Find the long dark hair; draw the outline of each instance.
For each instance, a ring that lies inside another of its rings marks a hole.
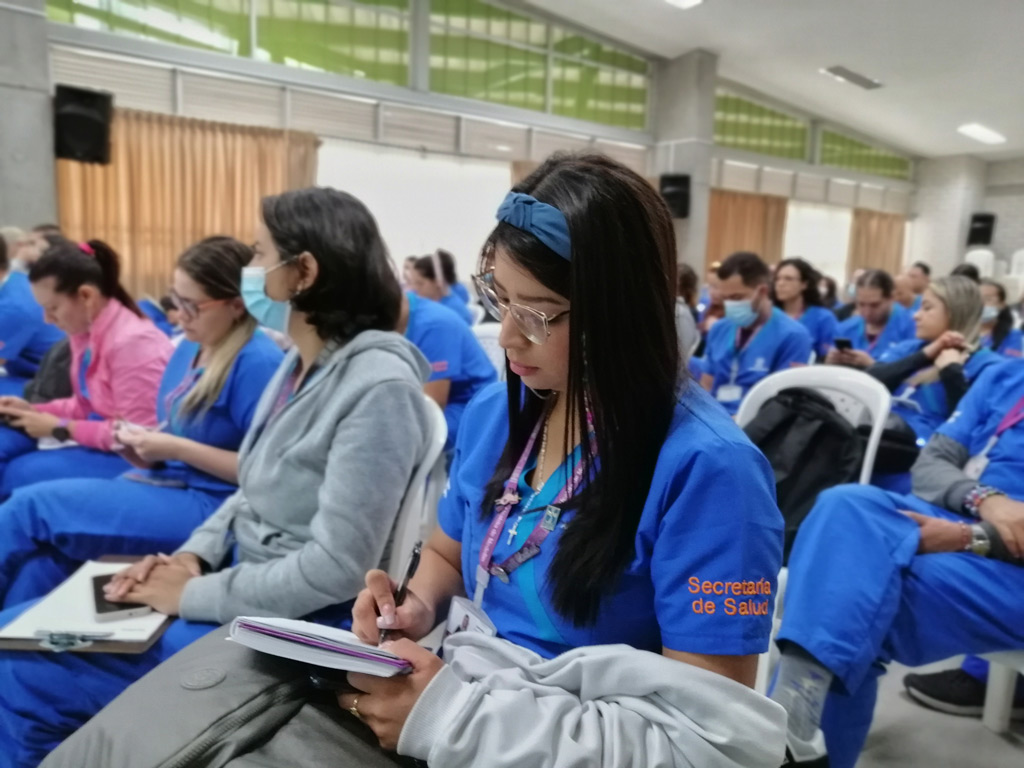
[[[824,282],[826,285],[826,293],[822,300],[823,304],[831,309],[839,301],[838,296],[838,287],[836,282],[832,277],[822,275],[820,282]]]
[[[29,272],[29,281],[35,283],[48,277],[54,277],[56,292],[71,295],[84,285],[94,285],[103,297],[115,299],[138,316],[145,317],[134,300],[120,282],[120,261],[116,252],[102,240],[91,240],[86,243],[77,243],[55,235],[46,235],[49,246],[38,260],[33,263]]]
[[[1007,296],[1005,287],[1000,283],[994,280],[988,279],[983,279],[980,284],[989,286],[993,288],[998,292],[1000,303],[1004,305],[1001,309],[991,333],[991,350],[998,350],[1013,328],[1014,319],[1012,311],[1006,306]]]
[[[657,192],[638,174],[604,156],[555,154],[514,188],[558,209],[567,217],[573,258],[568,263],[532,235],[500,222],[483,250],[481,269],[490,268],[498,248],[547,288],[569,299],[571,306],[567,406],[566,445],[581,445],[584,474],[591,482],[565,506],[577,511],[564,533],[549,570],[555,610],[578,626],[594,623],[603,598],[613,592],[621,574],[635,554],[635,536],[661,447],[669,428],[679,390],[679,353],[674,317],[676,277],[675,241],[671,215]],[[493,516],[493,506],[544,409],[544,401],[508,371],[509,438],[488,487],[481,511],[484,520]],[[601,466],[590,450],[587,422],[588,404]]]
[[[821,275],[810,263],[801,258],[788,258],[783,260],[778,264],[774,273],[776,277],[783,268],[788,266],[798,270],[801,282],[806,282],[806,287],[802,293],[804,307],[823,306],[823,301],[820,295],[819,286]],[[771,295],[774,305],[781,308],[782,304],[776,296],[774,278],[771,285]]]
[[[401,291],[375,220],[364,204],[352,195],[330,188],[314,187],[267,197],[262,200],[262,218],[283,258],[292,257],[308,252],[316,259],[319,269],[315,284],[290,299],[296,310],[306,313],[308,322],[316,328],[320,338],[345,341],[367,329],[394,331],[400,311]]]

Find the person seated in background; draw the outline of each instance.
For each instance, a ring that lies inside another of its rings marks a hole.
[[[818,286],[819,294],[821,297],[822,305],[834,312],[843,305],[838,296],[838,287],[836,281],[832,278],[828,276],[822,275]]]
[[[456,314],[469,326],[473,326],[473,318],[467,303],[452,291],[446,281],[440,256],[436,253],[418,258],[414,265],[410,287],[419,297],[440,303]]]
[[[453,450],[461,419],[466,407],[475,394],[487,385],[497,380],[497,371],[471,329],[453,312],[439,303],[423,299],[414,293],[403,294],[402,305],[396,330],[417,347],[430,364],[431,374],[424,388],[425,393],[443,409],[448,429],[446,449],[449,453]]]
[[[784,311],[787,316],[799,322],[806,328],[812,339],[814,354],[818,360],[823,360],[832,347],[838,324],[834,313],[823,304],[819,290],[820,274],[805,260],[798,258],[791,258],[781,261],[777,267],[772,287],[772,299],[775,306]]]
[[[912,313],[916,312],[920,305],[921,297],[916,295],[913,291],[911,278],[906,274],[900,273],[893,276],[893,299],[896,305],[900,306]]]
[[[72,397],[32,405],[16,395],[0,397],[0,413],[8,418],[10,426],[0,426],[0,499],[6,499],[15,488],[64,477],[115,477],[125,470],[124,460],[114,451],[116,425],[122,421],[146,427],[155,427],[157,394],[162,375],[173,350],[168,338],[144,317],[119,280],[118,254],[100,240],[80,244],[58,238],[32,267],[28,277],[36,300],[45,312],[44,319],[69,335],[72,353],[71,378]],[[38,440],[47,438],[78,443],[58,450],[38,450]]]
[[[14,255],[19,243],[26,235],[25,231],[19,227],[10,225],[6,226],[0,226],[0,236],[4,241],[7,250],[8,260],[13,259]]]
[[[770,373],[809,363],[812,355],[813,342],[806,328],[773,304],[770,295],[770,273],[766,264],[756,254],[739,251],[724,260],[718,270],[718,288],[724,303],[724,318],[713,326],[708,335],[704,356],[701,362],[701,385],[719,401],[730,414],[735,414],[741,401],[751,387]]]
[[[28,273],[33,264],[42,256],[44,252],[62,236],[61,228],[54,224],[40,224],[23,234],[17,243],[16,247],[9,255],[12,270],[17,272]]]
[[[169,297],[165,296],[155,301],[147,297],[140,299],[137,303],[143,314],[147,317],[164,333],[169,337],[173,336],[175,331],[175,327],[168,317],[165,305],[170,303]]]
[[[27,277],[23,273],[12,271],[9,260],[6,240],[0,238],[0,357],[6,376],[0,378],[0,396],[9,395],[23,396],[25,386],[37,373],[41,361],[49,349],[65,336],[60,329],[44,321],[44,312],[33,296]]]
[[[712,294],[714,285],[717,283],[717,271],[722,262],[715,260],[708,267],[704,284],[700,292],[697,302],[698,320],[712,303]]]
[[[771,599],[781,556],[781,522],[768,463],[716,404],[690,380],[680,380],[678,343],[671,312],[676,254],[670,214],[655,190],[643,178],[604,156],[554,156],[513,189],[499,209],[499,222],[483,251],[481,271],[496,293],[502,318],[501,341],[511,365],[508,381],[482,391],[466,412],[475,429],[462,431],[439,519],[403,604],[396,607],[387,573],[372,570],[353,610],[353,631],[374,645],[382,628],[391,631],[390,650],[411,661],[414,672],[388,680],[350,674],[356,692],[339,694],[341,728],[358,733],[363,718],[384,748],[440,766],[603,765],[610,761],[663,766],[730,764],[773,768],[782,762],[782,711],[749,688],[770,627]],[[462,631],[445,644],[446,663],[414,642],[428,633],[454,599],[450,623],[470,605],[468,595],[495,626],[489,637]],[[722,588],[740,579],[758,587],[757,598],[727,597]],[[462,674],[461,659],[482,658],[490,675]],[[351,765],[358,761],[341,750],[319,756],[326,764]],[[526,670],[553,670],[536,678]]]
[[[844,289],[843,302],[835,311],[837,319],[842,322],[856,315],[857,309],[856,299],[857,291],[857,282],[860,278],[868,270],[862,269],[856,269],[852,274]]]
[[[438,248],[436,253],[441,265],[441,271],[450,291],[468,305],[470,299],[468,288],[458,279],[455,258],[449,251]]]
[[[908,269],[906,273],[910,280],[911,284],[911,289],[916,297],[910,311],[916,311],[919,307],[923,297],[924,292],[927,288],[931,279],[931,267],[925,262],[921,261],[917,261]]]
[[[836,331],[836,338],[849,343],[848,347],[830,349],[825,362],[865,369],[873,365],[877,359],[894,344],[915,338],[916,332],[913,316],[893,301],[893,278],[884,270],[869,270],[860,275],[856,282],[856,315],[841,322]]]
[[[1014,316],[1007,304],[1006,288],[1000,283],[990,279],[981,280],[980,290],[984,305],[982,316],[981,335],[979,342],[980,346],[989,348],[1004,356],[1020,358],[1024,353],[1024,336],[1020,329],[1014,328]]]
[[[713,271],[709,273],[707,282],[697,305],[698,312],[697,317],[698,330],[702,339],[701,345],[693,356],[698,357],[702,355],[707,336],[712,326],[724,317],[724,306],[719,288],[719,280],[717,276],[717,266]],[[720,266],[720,262],[713,263]]]
[[[913,495],[898,495],[865,485],[843,485],[823,493],[800,528],[790,559],[785,609],[778,641],[782,654],[771,696],[788,710],[789,745],[799,765],[824,765],[824,752],[831,768],[853,768],[870,726],[877,692],[877,679],[890,661],[917,666],[963,654],[1024,649],[1024,545],[1024,361],[1008,361],[984,371],[951,418],[935,432],[913,469]]]
[[[698,315],[696,308],[697,290],[697,276],[694,270],[688,264],[679,264],[676,291],[675,319],[681,353],[685,364],[701,342],[701,337],[697,329],[696,323]]]
[[[969,278],[976,283],[980,284],[981,280],[981,276],[978,267],[973,264],[967,263],[962,263],[953,268],[950,274],[953,276],[961,276]]]
[[[351,606],[367,571],[380,564],[404,494],[427,449],[432,417],[421,388],[429,370],[421,354],[395,331],[402,296],[373,216],[355,197],[330,189],[305,189],[264,199],[251,269],[262,279],[243,282],[243,300],[258,322],[283,313],[296,348],[286,356],[258,404],[238,460],[239,489],[171,556],[150,555],[118,574],[108,587],[109,600],[144,603],[177,619],[150,649],[140,654],[0,652],[0,765],[12,768],[36,766],[48,752],[139,677],[184,646],[238,615],[301,617],[337,626],[349,625]],[[28,607],[24,604],[0,612],[2,626]],[[257,296],[252,289],[259,283],[266,290]]]
[[[47,594],[84,561],[112,554],[127,555],[156,551],[173,551],[238,488],[238,451],[261,396],[284,356],[259,328],[240,297],[241,270],[252,258],[252,249],[228,237],[212,237],[195,244],[178,258],[171,297],[184,319],[185,339],[177,348],[164,373],[157,399],[157,414],[163,428],[150,431],[124,426],[114,434],[121,452],[136,469],[113,479],[62,479],[18,489],[0,508],[0,605],[9,606]]]

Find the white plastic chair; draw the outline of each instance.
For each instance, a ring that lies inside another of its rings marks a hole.
[[[498,341],[501,329],[501,323],[485,323],[473,326],[472,330],[497,371],[500,380],[504,381],[506,372],[505,361],[505,353]]]
[[[1001,259],[997,259],[994,264],[993,275],[994,278],[998,279],[1003,277],[1009,273],[1009,268],[1007,262]]]
[[[398,582],[403,576],[411,550],[416,541],[426,541],[436,525],[438,503],[447,483],[446,462],[444,448],[447,437],[447,424],[442,410],[435,401],[427,397],[432,427],[425,456],[416,470],[403,500],[396,520],[387,561],[387,573]]]
[[[1024,276],[1024,247],[1014,252],[1011,257],[1010,262],[1009,275],[1020,276]]]
[[[984,656],[990,663],[982,721],[987,728],[1000,734],[1009,732],[1016,684],[1018,674],[1024,674],[1024,650],[989,654]]]
[[[880,382],[863,372],[839,366],[822,365],[794,368],[772,374],[761,380],[749,391],[738,409],[736,420],[741,429],[752,420],[767,401],[783,390],[796,387],[811,389],[828,398],[840,414],[856,427],[867,420],[872,424],[859,479],[859,484],[869,484],[878,448],[891,405],[891,394]],[[769,649],[759,657],[754,689],[766,694],[779,656],[775,641],[782,622],[786,586],[788,582],[788,571],[784,566],[778,575],[776,594]]]
[[[991,277],[994,272],[996,257],[994,252],[988,249],[980,248],[969,251],[965,256],[964,261],[977,267],[982,277]]]
[[[468,306],[472,319],[472,325],[476,326],[481,324],[486,315],[486,311],[479,303],[471,303],[466,306]]]

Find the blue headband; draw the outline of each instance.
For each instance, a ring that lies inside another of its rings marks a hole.
[[[525,232],[532,234],[552,251],[567,261],[571,260],[571,245],[568,225],[564,215],[558,209],[527,194],[510,192],[499,207],[497,214],[497,219]]]

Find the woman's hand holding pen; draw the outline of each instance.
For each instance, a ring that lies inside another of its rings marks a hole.
[[[364,642],[377,645],[381,629],[388,630],[392,639],[405,637],[415,641],[423,637],[433,629],[436,617],[436,609],[428,605],[411,589],[407,590],[404,602],[399,606],[395,607],[395,593],[399,585],[389,578],[388,574],[381,570],[370,570],[366,576],[366,588],[359,593],[353,607],[353,622],[352,631]]]

